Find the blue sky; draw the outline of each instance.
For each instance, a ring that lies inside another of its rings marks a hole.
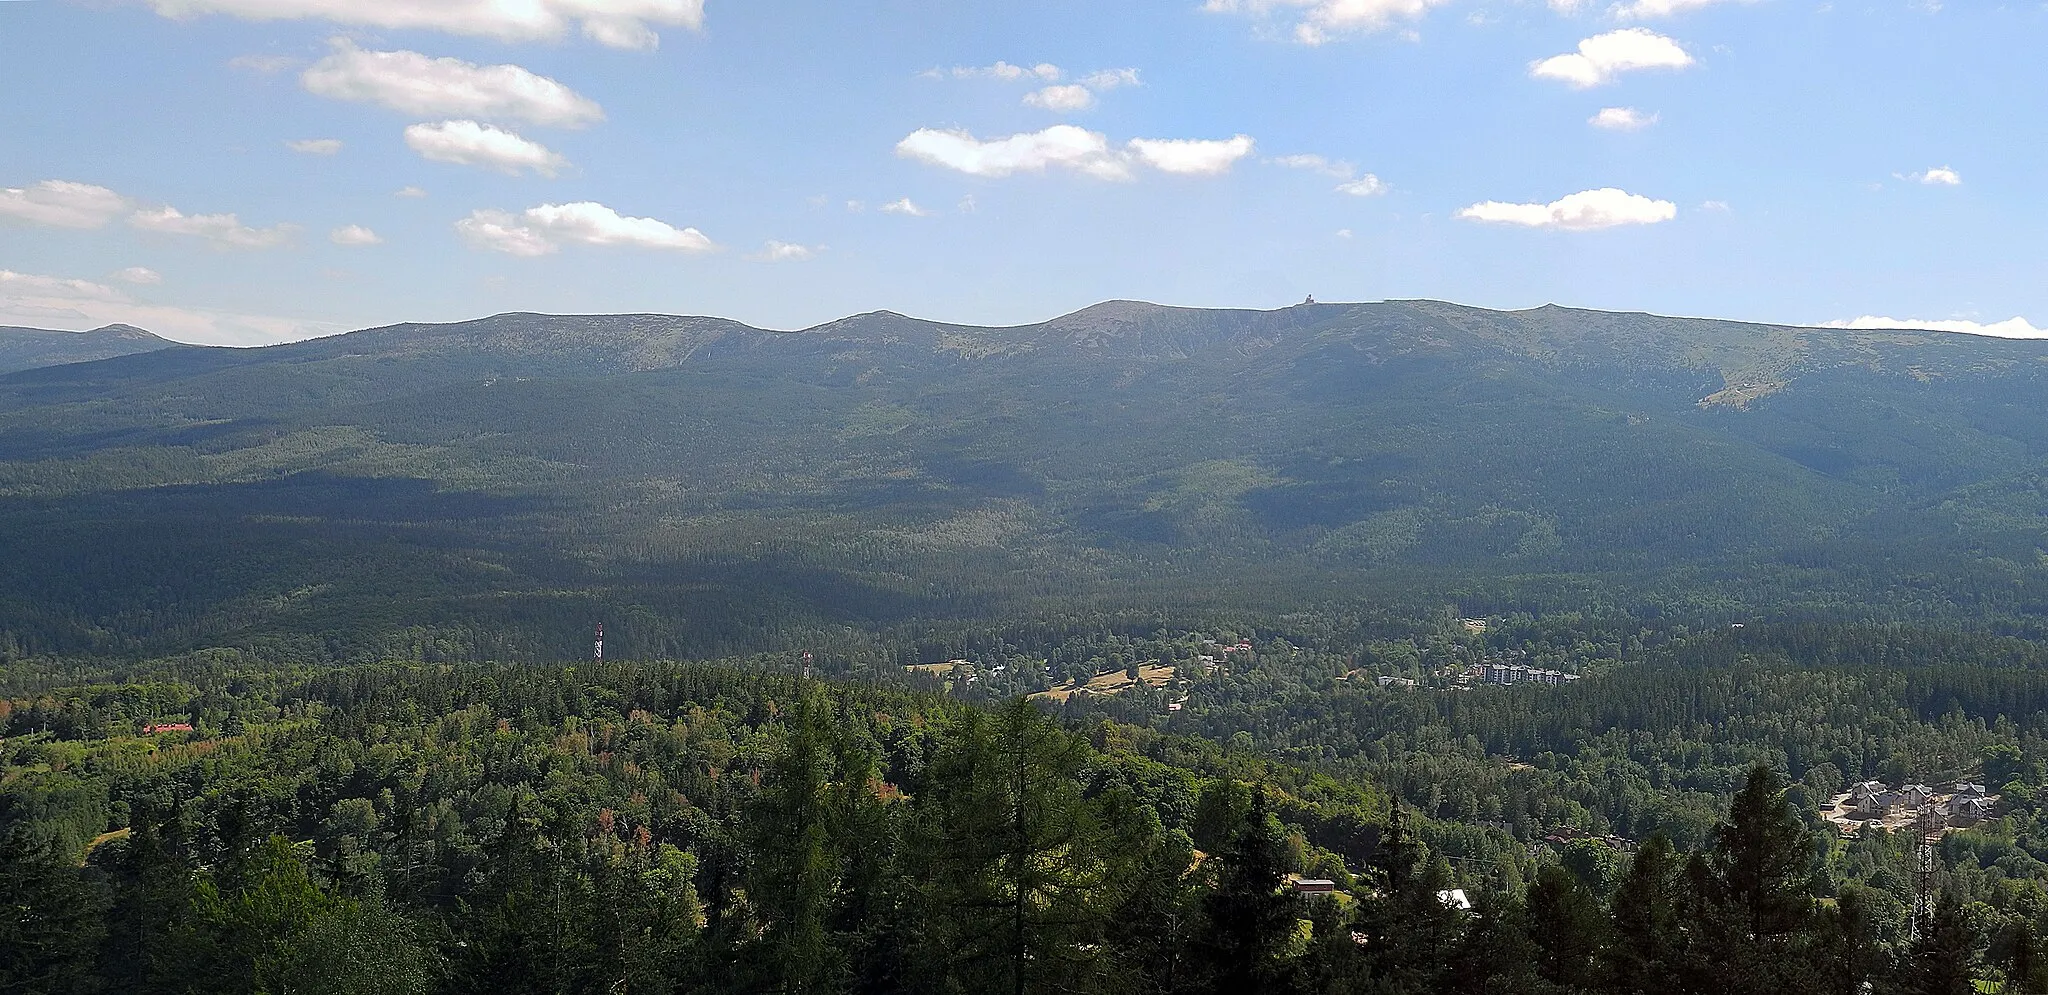
[[[964,323],[1025,323],[1114,297],[1203,306],[1275,307],[1299,301],[1431,297],[1499,308],[1564,305],[1787,322],[1931,323],[2028,335],[2048,323],[2048,202],[2042,188],[2048,97],[2048,4],[2032,0],[1210,0],[1001,4],[940,0],[730,3],[721,0],[0,0],[0,323],[74,329],[123,320],[187,341],[252,344],[404,320],[456,320],[509,310],[704,313],[789,329],[875,308]]]

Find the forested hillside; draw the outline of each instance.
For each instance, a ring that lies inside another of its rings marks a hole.
[[[1315,607],[1414,615],[1573,611],[1706,622],[1758,619],[1912,620],[2031,629],[2048,603],[2042,521],[2048,345],[1947,334],[1805,329],[1550,308],[1506,314],[1422,301],[1211,312],[1118,301],[1031,326],[979,329],[874,312],[799,332],[769,332],[710,317],[508,315],[454,325],[400,325],[267,349],[178,349],[0,376],[0,651],[134,657],[223,644],[293,658],[543,659],[577,655],[591,620],[603,617],[626,654],[691,656],[796,647],[854,630],[922,634],[991,618],[1228,619]]]
[[[1095,720],[1067,729],[1021,700],[991,710],[877,685],[823,685],[774,673],[792,661],[752,659],[738,669],[642,664],[566,668],[372,667],[313,674],[238,671],[195,656],[115,684],[74,685],[0,701],[6,779],[0,783],[0,989],[41,992],[1053,992],[1702,993],[1969,993],[1975,978],[2016,993],[2043,991],[2038,922],[2048,898],[2033,857],[2031,799],[1996,826],[1943,841],[1944,898],[1909,932],[1912,840],[1876,829],[1847,842],[1816,821],[1810,794],[1763,767],[1738,770],[1700,838],[1677,846],[1660,832],[1623,847],[1595,836],[1528,850],[1505,832],[1439,822],[1354,781],[1153,728]],[[1988,754],[2037,785],[2042,741],[2030,733],[2022,750]]]

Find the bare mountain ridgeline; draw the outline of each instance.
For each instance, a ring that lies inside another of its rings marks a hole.
[[[526,640],[585,629],[589,611],[648,615],[655,647],[732,625],[717,645],[741,649],[791,626],[1032,614],[1054,604],[1118,610],[1264,610],[1298,604],[1400,600],[1485,613],[1566,604],[1681,617],[2020,618],[2048,606],[2042,561],[2048,344],[1938,333],[1802,328],[1546,307],[1510,313],[1420,301],[1221,311],[1113,301],[1037,324],[989,329],[872,312],[789,333],[709,317],[504,315],[447,325],[401,324],[263,349],[174,348],[0,376],[0,515],[8,559],[75,572],[121,561],[102,584],[49,583],[49,569],[0,571],[17,638],[73,652],[184,646],[238,635],[431,628],[461,619]],[[5,332],[0,353],[40,337],[88,335]]]
[[[171,348],[179,344],[130,325],[114,324],[83,332],[66,332],[6,326],[0,326],[0,374],[35,368],[90,361]]]

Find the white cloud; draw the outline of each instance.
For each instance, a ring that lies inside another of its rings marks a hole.
[[[1098,70],[1081,78],[1076,82],[1093,90],[1100,92],[1124,86],[1141,86],[1139,71],[1134,68]]]
[[[330,156],[337,154],[345,145],[340,139],[307,139],[305,140],[289,140],[284,143],[288,149],[297,153],[313,155]]]
[[[128,199],[108,188],[88,184],[58,180],[45,180],[23,188],[0,188],[0,217],[57,227],[89,229],[102,227],[129,207]]]
[[[1732,206],[1725,200],[1706,200],[1699,205],[1699,210],[1716,213],[1728,213],[1732,211]]]
[[[773,240],[768,240],[761,250],[746,257],[749,261],[770,262],[804,261],[815,257],[817,250],[809,246]]]
[[[414,199],[423,198],[428,196],[427,191],[420,187],[408,185],[394,192],[392,196],[403,198]]]
[[[579,127],[604,119],[604,112],[597,103],[552,79],[509,64],[482,66],[452,58],[432,58],[412,51],[365,51],[344,38],[332,41],[334,51],[301,74],[301,83],[309,92],[336,99],[373,103],[416,116],[439,116],[522,121],[544,126]]]
[[[1351,229],[1347,228],[1337,230],[1333,235],[1337,238],[1347,240],[1353,238],[1353,233]]]
[[[970,193],[963,196],[956,205],[956,209],[959,213],[968,214],[975,213],[978,209],[978,201],[974,194]]]
[[[1133,165],[1143,164],[1164,172],[1206,176],[1226,172],[1236,161],[1251,153],[1255,142],[1245,134],[1222,140],[1132,139],[1121,149],[1112,149],[1104,135],[1072,125],[1056,125],[1037,132],[1022,133],[999,139],[979,140],[966,131],[921,129],[897,143],[896,154],[975,176],[998,178],[1020,173],[1038,173],[1057,166],[1105,180],[1130,180]]]
[[[569,164],[565,158],[544,146],[512,132],[467,120],[417,124],[405,128],[404,137],[407,145],[427,160],[488,168],[515,175],[526,170],[551,178]]]
[[[118,291],[105,285],[83,280],[20,273],[0,268],[0,296],[16,298],[32,297],[77,300],[119,301],[127,299]]]
[[[129,216],[129,225],[141,230],[203,238],[222,249],[265,249],[278,247],[287,242],[298,229],[295,225],[281,224],[266,228],[255,228],[243,225],[235,214],[186,215],[174,207],[166,206],[160,208],[139,210]]]
[[[1127,179],[1131,173],[1123,158],[1110,150],[1105,136],[1073,125],[1055,125],[1037,132],[1016,134],[1003,139],[979,140],[966,131],[918,129],[895,146],[898,155],[976,176],[1003,177],[1022,172],[1043,172],[1049,167],[1069,168],[1102,179]]]
[[[1434,7],[1449,0],[1205,0],[1203,10],[1224,13],[1244,13],[1263,18],[1275,16],[1279,11],[1300,12],[1292,28],[1293,38],[1302,44],[1319,45],[1339,36],[1384,30],[1400,22],[1418,20]]]
[[[1354,196],[1366,197],[1382,195],[1390,188],[1374,174],[1367,173],[1357,179],[1339,185],[1336,189],[1339,192]]]
[[[1919,172],[1901,175],[1900,178],[1906,179],[1926,185],[1949,186],[1961,186],[1962,180],[1959,172],[1949,166],[1938,166]]]
[[[1240,134],[1229,139],[1219,140],[1184,139],[1133,139],[1127,145],[1139,160],[1164,172],[1188,175],[1216,175],[1228,172],[1235,162],[1251,153],[1255,143],[1251,137]]]
[[[569,244],[706,252],[717,248],[712,241],[695,228],[677,228],[656,219],[622,216],[613,209],[594,202],[581,202],[559,205],[545,204],[514,215],[503,210],[481,209],[454,224],[458,233],[477,248],[529,257],[550,254]]]
[[[926,77],[941,78],[949,75],[954,78],[989,78],[1007,80],[1031,79],[1046,81],[1057,81],[1063,74],[1059,66],[1048,63],[1041,63],[1029,67],[1012,64],[1000,60],[990,66],[982,67],[968,67],[956,66],[946,70],[933,69],[923,73]]]
[[[159,284],[163,281],[161,275],[155,271],[146,267],[137,266],[121,269],[114,274],[115,278],[135,285],[150,285]]]
[[[1682,69],[1695,64],[1693,59],[1675,40],[1643,28],[1626,28],[1591,37],[1580,41],[1575,52],[1537,61],[1531,64],[1530,71],[1533,77],[1560,80],[1578,88],[1589,88],[1610,82],[1622,73],[1647,69]]]
[[[1068,112],[1088,109],[1096,103],[1095,95],[1088,87],[1078,84],[1050,85],[1025,95],[1023,102],[1027,105],[1060,112]]]
[[[196,344],[250,346],[300,340],[347,330],[343,324],[279,316],[244,314],[210,309],[152,305],[123,300],[94,300],[28,295],[14,297],[0,290],[0,323],[79,330],[120,323],[146,329],[171,340]]]
[[[1548,5],[1554,12],[1568,16],[1576,14],[1587,6],[1588,0],[1548,0]]]
[[[660,38],[650,25],[679,26],[698,30],[703,24],[703,0],[424,0],[148,0],[160,15],[177,18],[208,14],[224,14],[254,20],[319,19],[337,23],[389,29],[425,29],[511,41],[553,40],[563,37],[571,26],[580,26],[583,34],[597,43],[618,48],[641,49],[656,47]]]
[[[1607,130],[1628,131],[1641,130],[1657,123],[1660,117],[1656,112],[1646,113],[1634,108],[1624,107],[1605,107],[1587,120],[1590,125]]]
[[[1821,327],[1886,330],[1935,330],[2007,338],[2048,338],[2048,329],[2035,327],[2026,319],[2018,316],[2002,321],[1987,323],[1955,319],[1900,319],[1876,316],[1865,316],[1848,320],[1827,322]]]
[[[1673,16],[1728,1],[1724,0],[1627,0],[1613,6],[1610,11],[1617,19],[1648,19]],[[1746,3],[1754,0],[1738,0]]]
[[[903,197],[898,200],[881,205],[880,210],[885,213],[900,214],[913,217],[928,217],[933,213],[917,204],[907,197]]]
[[[1675,204],[1668,201],[1655,200],[1614,188],[1602,188],[1573,194],[1547,204],[1521,204],[1490,201],[1472,205],[1456,212],[1459,218],[1483,222],[1583,231],[1626,225],[1659,223],[1673,219],[1677,212]]]
[[[349,225],[333,229],[329,235],[330,241],[337,245],[348,247],[361,247],[381,244],[384,240],[372,230],[360,225]]]
[[[1349,179],[1355,174],[1355,169],[1350,163],[1339,160],[1331,160],[1316,154],[1294,154],[1278,157],[1268,160],[1274,164],[1289,168],[1307,170],[1338,179]]]

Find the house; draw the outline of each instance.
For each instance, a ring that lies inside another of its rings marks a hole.
[[[1438,891],[1437,896],[1446,908],[1468,912],[1473,909],[1473,905],[1466,892],[1462,889],[1452,889],[1445,891]]]
[[[179,722],[175,723],[154,723],[146,725],[144,729],[144,735],[171,732],[189,732],[194,731],[194,727],[191,723]]]
[[[1978,797],[1962,798],[1953,799],[1950,805],[1950,820],[1958,824],[1970,824],[1983,821],[1993,817],[1996,811],[1996,800],[1986,797]]]
[[[1377,685],[1382,688],[1397,687],[1411,690],[1417,686],[1417,682],[1413,679],[1402,678],[1390,676],[1381,676],[1377,678]]]
[[[1954,795],[1958,798],[1983,798],[1989,793],[1984,785],[1966,782],[1957,782],[1954,789]]]
[[[1934,790],[1929,786],[1922,784],[1910,784],[1898,789],[1902,804],[1909,808],[1918,810],[1934,800]]]
[[[1855,811],[1867,819],[1880,818],[1889,814],[1901,804],[1903,799],[1900,793],[1892,790],[1880,781],[1867,781],[1855,785],[1851,792],[1851,798]]]
[[[1327,879],[1298,879],[1292,882],[1294,893],[1301,895],[1312,895],[1333,894],[1337,891],[1335,881]]]

